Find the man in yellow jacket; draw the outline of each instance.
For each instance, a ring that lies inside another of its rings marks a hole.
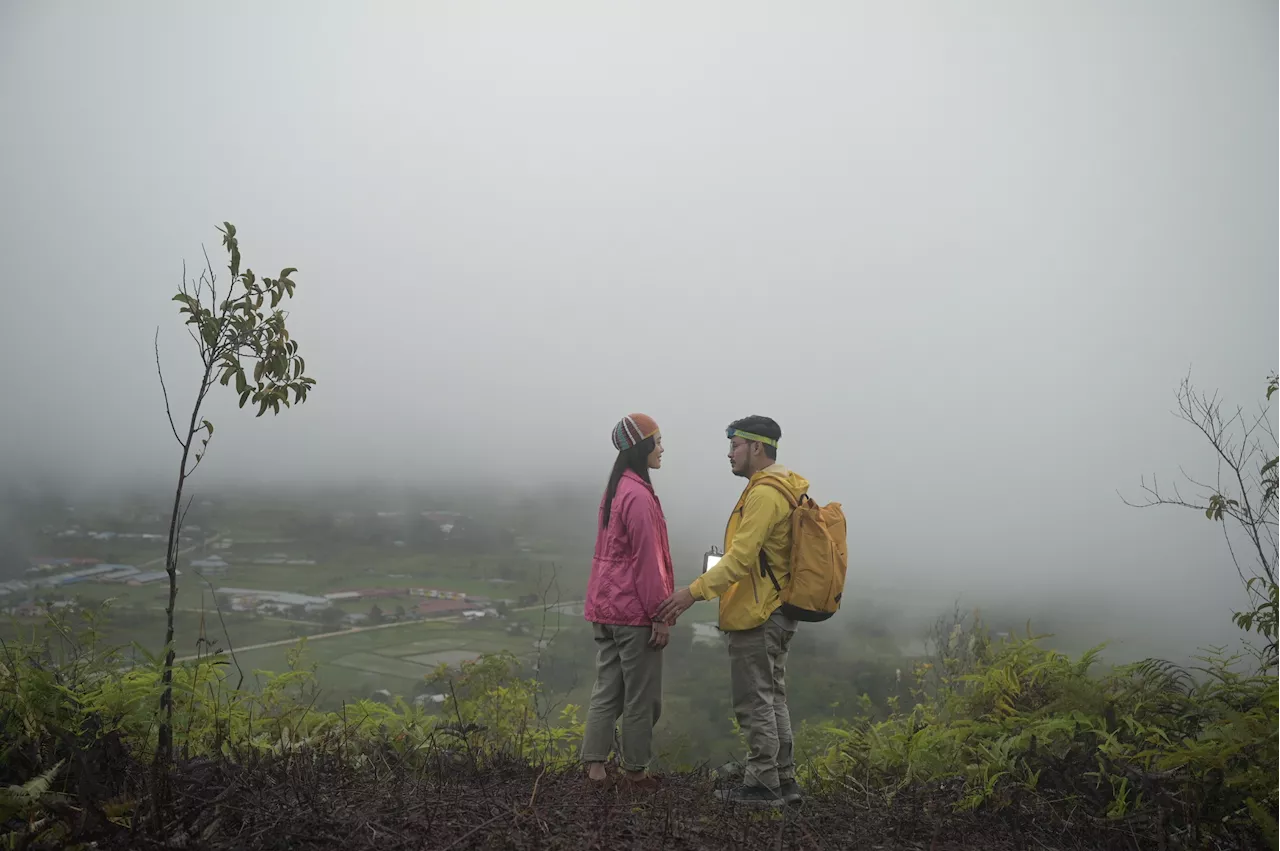
[[[754,415],[734,422],[727,429],[732,474],[749,480],[730,517],[725,533],[725,555],[689,587],[677,590],[660,606],[656,617],[671,623],[696,601],[719,599],[719,628],[724,631],[731,665],[732,700],[736,718],[746,737],[749,752],[741,787],[716,791],[725,800],[766,805],[797,802],[802,796],[794,775],[793,740],[785,688],[787,651],[798,624],[780,612],[779,588],[786,588],[790,577],[791,503],[777,485],[786,489],[796,500],[808,490],[808,481],[775,462],[782,430],[773,419]]]

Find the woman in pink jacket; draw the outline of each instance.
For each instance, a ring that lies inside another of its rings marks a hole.
[[[652,790],[658,781],[646,773],[651,759],[653,729],[661,714],[662,651],[669,639],[669,626],[655,619],[658,607],[674,591],[674,577],[663,510],[650,482],[650,470],[660,468],[663,451],[660,431],[653,419],[640,413],[624,417],[613,429],[612,442],[618,453],[599,512],[598,532],[584,609],[585,618],[592,623],[597,651],[596,678],[588,712],[582,754],[591,783],[599,787],[608,783],[605,765],[614,742],[614,725],[621,716],[619,763],[625,772],[623,782],[635,789]]]

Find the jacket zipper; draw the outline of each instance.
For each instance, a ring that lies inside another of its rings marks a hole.
[[[732,523],[733,514],[739,514],[741,524],[741,516],[744,511],[744,505],[746,493],[751,488],[751,483],[749,482],[740,498],[739,503],[731,515],[727,523],[724,535],[725,539],[725,551],[728,552],[729,547],[728,534],[729,528]],[[758,605],[760,601],[759,599],[754,570],[749,573],[751,580],[754,601]]]
[[[739,526],[741,522],[741,516],[744,512],[744,505],[740,503],[731,516],[729,521],[726,525],[725,536],[727,540],[729,526],[732,522],[732,518],[733,514],[739,514]],[[759,599],[754,570],[749,572],[750,575],[754,601],[758,605],[760,601]],[[726,539],[726,553],[728,550],[728,542]]]

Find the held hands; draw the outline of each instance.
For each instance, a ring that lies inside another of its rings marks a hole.
[[[657,620],[669,625],[673,625],[681,614],[693,605],[695,601],[688,587],[676,591],[660,604],[656,617]]]
[[[663,649],[668,644],[670,636],[670,627],[664,622],[659,621],[652,624],[652,633],[649,641],[649,645],[659,650]]]

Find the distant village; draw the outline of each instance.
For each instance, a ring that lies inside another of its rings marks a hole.
[[[318,595],[289,590],[216,587],[215,593],[228,610],[298,620],[312,620],[332,625],[356,626],[383,620],[423,619],[445,615],[460,615],[468,620],[504,617],[507,607],[536,604],[537,597],[497,600],[446,589],[401,586],[344,590]],[[137,587],[167,581],[165,570],[146,570],[127,564],[106,563],[96,557],[32,557],[25,578],[0,582],[0,613],[22,617],[38,617],[76,604],[57,592],[87,582]],[[189,568],[205,579],[224,577],[231,565],[227,560],[233,541],[225,537],[209,542],[210,548],[218,552],[190,561]],[[316,565],[314,559],[296,558],[282,552],[242,559],[246,565]],[[75,529],[58,532],[57,538],[82,537],[98,540],[121,538],[162,539],[160,535],[141,533],[85,532]],[[335,606],[370,600],[373,605],[368,613],[343,611]],[[507,579],[490,579],[493,584],[511,584]],[[198,526],[188,531],[199,532]]]
[[[392,618],[392,613],[382,609],[378,602],[397,606],[396,619],[420,619],[449,614],[459,614],[469,620],[488,617],[499,618],[504,615],[490,598],[470,595],[459,592],[421,587],[399,588],[372,588],[334,592],[322,595],[311,595],[287,591],[221,587],[215,592],[226,600],[231,611],[252,612],[267,616],[292,617],[298,619],[319,616],[323,620],[325,611],[334,610],[335,604],[371,600],[378,613],[347,613],[342,616],[342,622],[351,625],[363,625],[376,618]],[[500,601],[503,608],[518,601]]]
[[[0,582],[0,612],[25,617],[42,616],[49,608],[33,599],[35,593],[55,590],[88,581],[137,586],[149,584],[167,578],[165,571],[144,571],[132,565],[102,563],[98,558],[55,558],[45,557],[33,559],[31,568],[27,571],[29,578],[11,580]],[[71,601],[57,600],[58,607],[69,605]],[[68,566],[73,569],[58,573],[51,572]],[[21,599],[21,603],[9,602]]]
[[[536,595],[498,600],[442,588],[410,587],[407,582],[399,587],[373,587],[313,594],[293,588],[275,589],[217,587],[213,590],[223,610],[291,620],[315,622],[330,627],[351,627],[382,622],[458,615],[469,620],[504,617],[509,608],[536,604]],[[161,560],[151,560],[144,566],[108,562],[96,557],[38,556],[30,559],[24,576],[0,582],[0,613],[33,618],[76,605],[74,585],[86,583],[139,587],[164,584],[169,576],[164,569],[154,569]],[[233,565],[296,566],[316,565],[316,561],[282,552],[236,556],[230,551],[236,542],[193,524],[184,527],[180,545],[201,547],[205,554],[190,561],[182,560],[179,576],[187,569],[216,586]],[[387,531],[415,518],[434,528],[445,539],[459,538],[475,525],[463,514],[452,511],[424,511],[413,516],[400,512],[379,511],[367,516],[374,524],[393,524]],[[142,542],[162,545],[167,536],[153,531],[122,531],[94,530],[75,525],[68,528],[47,527],[41,530],[51,541]],[[337,512],[330,521],[333,530],[364,521],[358,512]],[[529,543],[507,530],[509,547],[525,554],[530,551]],[[160,523],[159,513],[131,517],[131,523]],[[291,543],[285,539],[241,541],[250,546]],[[385,542],[402,549],[406,542],[392,533]],[[487,580],[494,585],[513,584],[511,579],[495,578]],[[353,604],[370,605],[366,611],[352,612]]]

